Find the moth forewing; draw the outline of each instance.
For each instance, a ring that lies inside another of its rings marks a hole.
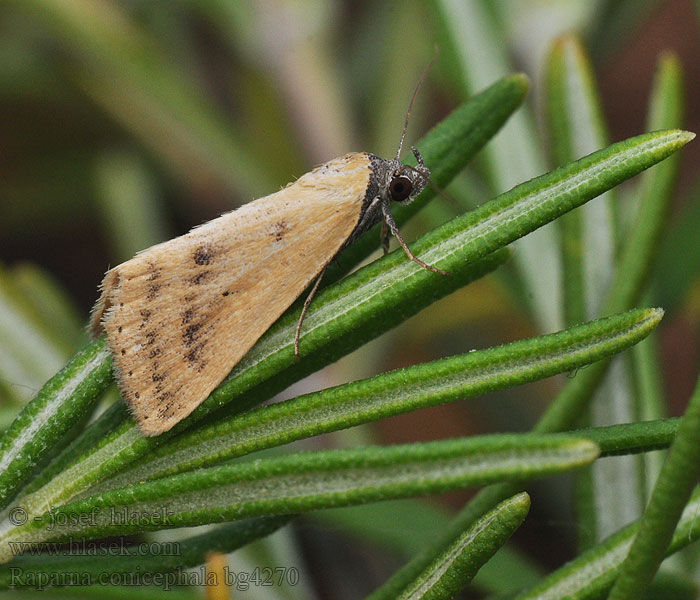
[[[196,228],[189,233],[136,254],[134,258],[108,271],[103,280],[101,294],[92,313],[91,328],[96,335],[104,328],[113,354],[117,382],[144,435],[156,435],[166,431],[192,412],[224,378],[267,329],[291,305],[336,254],[357,227],[373,187],[371,166],[375,156],[356,152],[323,164],[278,192],[259,199]]]

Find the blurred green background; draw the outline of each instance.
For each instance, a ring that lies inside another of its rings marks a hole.
[[[690,0],[535,0],[395,2],[288,0],[7,0],[0,4],[0,425],[4,426],[18,409],[85,339],[82,329],[104,270],[152,244],[187,232],[192,226],[275,190],[320,163],[350,151],[369,151],[389,158],[394,155],[411,92],[439,44],[440,55],[418,97],[407,139],[411,143],[462,101],[508,72],[523,70],[534,84],[528,101],[481,157],[448,190],[457,203],[438,198],[405,228],[409,240],[458,213],[550,168],[548,135],[543,125],[541,88],[545,53],[558,34],[574,31],[582,35],[594,65],[612,141],[644,132],[649,90],[660,52],[673,49],[679,56],[686,76],[687,130],[700,131],[700,41],[696,8]],[[286,397],[409,364],[525,337],[562,326],[554,295],[516,258],[510,267],[443,300],[394,331],[286,392]],[[651,302],[668,310],[658,337],[671,413],[681,413],[697,377],[700,354],[700,171],[700,144],[685,150],[674,213],[651,288]],[[552,380],[469,402],[427,410],[317,439],[314,443],[337,446],[443,438],[481,431],[527,430],[562,382]],[[378,558],[372,544],[342,542],[352,558],[341,560],[333,550],[337,525],[302,525],[301,543],[306,562],[325,561],[325,573],[317,576],[318,597],[335,597],[327,589],[349,563],[377,584],[400,562],[397,548]],[[552,561],[541,540],[569,536],[566,505],[541,516],[535,503],[533,523],[518,542],[537,559]],[[467,495],[457,494],[437,498],[440,510],[461,504]],[[546,272],[556,249],[532,269]],[[556,491],[548,490],[549,504],[556,505]]]

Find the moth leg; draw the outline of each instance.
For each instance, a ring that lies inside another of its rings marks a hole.
[[[449,276],[451,274],[441,269],[427,264],[415,256],[414,255],[400,234],[398,227],[386,203],[382,203],[381,208],[385,223],[389,228],[396,239],[404,250],[408,258],[422,267],[436,273]]]
[[[381,234],[381,243],[384,255],[388,254],[390,246],[390,230],[386,222],[387,221],[382,221]]]
[[[301,315],[296,328],[294,343],[294,350],[296,358],[299,359],[299,346],[301,330],[305,317],[313,299],[317,292],[324,275],[327,269],[327,264],[321,271],[303,305]]]

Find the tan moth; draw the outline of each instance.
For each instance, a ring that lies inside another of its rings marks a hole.
[[[412,148],[419,166],[410,168],[399,160],[415,93],[413,94],[396,157],[388,161],[369,153],[351,153],[323,164],[277,192],[258,199],[195,228],[184,235],[139,252],[135,257],[109,270],[101,283],[101,294],[91,314],[91,331],[95,336],[105,332],[113,357],[116,378],[125,400],[145,436],[165,433],[202,403],[263,334],[316,278],[297,326],[294,351],[299,354],[299,338],[304,316],[328,265],[341,250],[374,225],[382,221],[382,245],[387,252],[390,233],[396,237],[409,258],[429,270],[445,274],[414,256],[400,234],[390,210],[390,202],[409,203],[426,187],[430,173],[418,151]]]

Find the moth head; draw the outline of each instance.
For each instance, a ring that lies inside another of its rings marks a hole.
[[[409,204],[430,182],[430,170],[426,167],[420,154],[416,148],[412,148],[418,164],[414,167],[402,163],[397,159],[384,161],[384,175],[381,195],[388,201],[392,201],[402,204]]]
[[[387,183],[387,195],[389,200],[402,204],[408,204],[425,188],[428,182],[430,172],[426,167],[418,168],[410,167],[406,165],[401,165],[400,167],[392,170]]]

